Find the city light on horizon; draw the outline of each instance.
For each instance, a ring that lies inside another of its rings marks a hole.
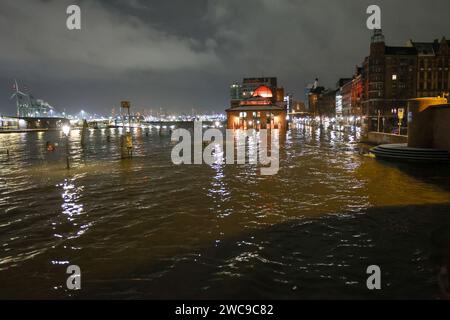
[[[341,1],[259,0],[177,1],[27,1],[3,0],[0,5],[0,34],[6,49],[0,51],[0,282],[0,301],[9,300],[14,315],[25,309],[36,311],[44,304],[55,315],[55,299],[71,303],[74,316],[83,301],[112,300],[142,300],[136,305],[128,301],[101,307],[130,318],[137,311],[159,319],[231,318],[290,319],[319,308],[310,300],[317,300],[335,317],[341,307],[347,315],[353,310],[340,300],[377,300],[377,306],[388,300],[450,300],[450,38],[449,1],[380,1],[376,4],[355,0]],[[393,302],[404,312],[418,310]],[[35,301],[32,308],[21,307],[28,300]]]

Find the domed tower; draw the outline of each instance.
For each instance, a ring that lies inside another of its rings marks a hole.
[[[261,85],[254,91],[252,97],[257,98],[259,97],[264,98],[273,98],[273,93],[271,89],[267,86],[263,85]]]

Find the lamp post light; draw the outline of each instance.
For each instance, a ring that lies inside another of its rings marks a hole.
[[[69,156],[70,152],[69,151],[69,141],[70,125],[63,125],[62,127],[62,131],[64,135],[66,138],[66,168],[69,169],[70,169]]]

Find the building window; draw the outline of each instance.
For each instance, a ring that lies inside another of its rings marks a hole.
[[[397,80],[397,75],[395,74],[392,75],[392,80]]]

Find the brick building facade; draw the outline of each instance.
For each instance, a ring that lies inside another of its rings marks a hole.
[[[381,30],[375,30],[371,40],[369,56],[364,59],[361,76],[362,89],[361,98],[361,114],[367,117],[369,130],[376,130],[378,119],[383,121],[383,130],[388,132],[397,126],[398,118],[398,108],[407,108],[407,100],[419,97],[434,97],[448,94],[450,78],[449,69],[450,60],[449,55],[450,42],[444,38],[440,41],[436,40],[428,43],[410,41],[404,46],[387,46]]]

